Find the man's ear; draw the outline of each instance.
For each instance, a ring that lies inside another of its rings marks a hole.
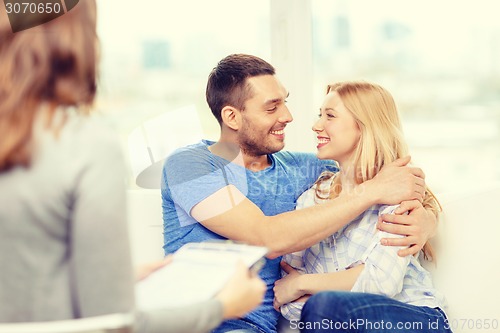
[[[240,128],[241,122],[241,114],[239,110],[231,106],[225,106],[221,111],[221,118],[223,123],[228,127],[234,130],[238,130]]]

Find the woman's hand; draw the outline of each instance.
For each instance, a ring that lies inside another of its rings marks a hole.
[[[159,261],[153,262],[146,264],[144,264],[136,268],[135,273],[136,282],[144,279],[150,275],[150,274],[159,269],[170,263],[173,259],[171,255],[168,255],[163,259]]]
[[[437,218],[433,212],[425,209],[419,200],[403,201],[393,214],[384,214],[379,219],[377,227],[382,231],[394,234],[407,236],[400,238],[384,238],[380,241],[383,245],[394,246],[402,246],[406,248],[399,250],[398,255],[402,257],[418,253],[429,239],[435,235],[437,227]]]
[[[249,269],[241,262],[239,262],[233,275],[220,292],[214,297],[219,300],[220,300],[223,306],[223,318],[226,319],[242,317],[256,307],[261,304],[266,290],[266,285],[259,276],[249,271]]]
[[[283,261],[280,263],[282,268],[287,274],[286,276],[281,279],[276,281],[273,289],[275,297],[274,296],[273,306],[278,312],[280,308],[283,305],[298,299],[304,295],[304,293],[300,291],[298,284],[298,279],[301,275],[298,271],[288,264]]]

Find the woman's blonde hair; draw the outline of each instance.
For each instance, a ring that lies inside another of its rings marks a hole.
[[[356,183],[360,184],[375,177],[383,166],[408,154],[408,148],[404,138],[397,108],[392,95],[385,89],[377,84],[361,81],[338,82],[327,86],[326,94],[336,91],[345,107],[353,116],[360,130],[360,141],[354,152],[353,161]],[[439,202],[430,189],[426,187],[423,206],[431,211],[437,216],[441,209]],[[343,188],[339,177],[335,177],[332,182],[331,190],[328,198],[337,197]],[[434,257],[433,249],[427,242],[423,249],[425,257]],[[333,174],[325,174],[318,179],[317,184],[333,177]],[[317,192],[318,196],[322,192]]]
[[[47,104],[50,110],[47,125],[53,116],[55,108],[62,106],[91,107],[96,93],[97,53],[98,42],[96,31],[96,5],[95,0],[80,1],[76,7],[66,14],[47,23],[16,33],[12,32],[5,11],[0,11],[0,131],[1,135],[0,154],[0,171],[5,171],[16,165],[28,165],[32,156],[33,126],[34,119],[42,104]]]

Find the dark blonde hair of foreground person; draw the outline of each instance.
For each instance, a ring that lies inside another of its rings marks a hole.
[[[82,115],[90,109],[95,98],[97,65],[96,4],[95,0],[83,0],[68,13],[48,23],[16,33],[12,32],[5,11],[0,10],[0,268],[0,323],[50,321],[89,317],[115,313],[133,313],[137,316],[134,329],[138,332],[207,332],[219,325],[222,320],[241,316],[261,303],[266,286],[259,278],[250,276],[246,267],[240,264],[235,274],[215,298],[188,307],[141,312],[134,312],[134,281],[132,272],[126,219],[125,170],[121,148],[114,135],[96,119]]]
[[[53,21],[19,33],[13,33],[5,12],[1,11],[0,32],[0,131],[2,135],[2,143],[0,147],[0,170],[5,170],[15,165],[26,165],[30,162],[33,143],[33,123],[41,102],[48,102],[49,115],[46,120],[48,124],[57,106],[82,106],[89,107],[93,102],[96,91],[96,51],[98,44],[96,33],[96,10],[95,1],[80,1],[76,9]]]

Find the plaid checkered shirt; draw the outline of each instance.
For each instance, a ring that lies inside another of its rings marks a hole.
[[[365,267],[352,288],[352,292],[363,292],[383,295],[411,305],[445,308],[444,296],[434,289],[430,273],[422,267],[418,259],[414,256],[399,257],[397,253],[401,247],[380,245],[380,240],[384,237],[396,237],[390,234],[377,230],[376,226],[379,215],[393,213],[397,206],[376,205],[371,207],[337,232],[326,239],[305,250],[289,254],[283,256],[283,260],[302,273],[317,274],[342,271],[364,263]],[[326,202],[316,196],[316,185],[301,195],[297,202],[297,209],[299,209]],[[289,320],[299,320],[304,302],[291,302],[281,307],[281,314]],[[320,184],[320,194],[328,193],[332,178]],[[282,272],[283,277],[287,274]]]

